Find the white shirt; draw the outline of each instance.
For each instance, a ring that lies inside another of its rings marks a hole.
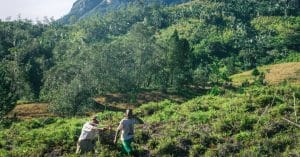
[[[117,129],[120,130],[121,130],[121,140],[126,140],[130,139],[134,137],[134,124],[138,124],[139,123],[136,119],[132,118],[133,119],[123,118],[120,122],[120,123]]]
[[[96,136],[98,132],[98,131],[94,129],[98,128],[94,126],[90,123],[92,122],[86,122],[83,126],[80,137],[79,136],[79,141],[88,139],[91,140],[95,139]]]

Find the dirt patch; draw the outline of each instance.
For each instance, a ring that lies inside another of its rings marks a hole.
[[[273,65],[266,69],[268,71],[265,76],[266,80],[271,84],[277,84],[285,80],[294,83],[300,83],[300,72],[299,74],[300,68],[300,62],[296,63],[291,63],[279,64]]]
[[[27,119],[43,117],[50,117],[55,116],[48,112],[48,104],[46,103],[31,103],[29,104],[21,104],[16,106],[13,110],[13,111],[8,114],[8,117],[14,117],[22,119]]]

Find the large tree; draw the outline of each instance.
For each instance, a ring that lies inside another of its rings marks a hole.
[[[4,63],[0,63],[0,119],[4,118],[2,117],[4,116],[14,108],[16,103],[17,98],[15,92],[16,90],[14,86],[14,82],[7,68]]]

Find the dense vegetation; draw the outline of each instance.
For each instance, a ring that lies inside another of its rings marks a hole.
[[[69,25],[62,25],[55,23],[44,24],[40,23],[33,25],[29,20],[21,20],[9,22],[0,22],[0,29],[1,38],[0,55],[1,63],[12,69],[16,79],[15,84],[19,99],[51,102],[51,111],[63,115],[74,115],[94,106],[93,101],[89,99],[94,96],[111,92],[125,92],[136,93],[142,89],[158,89],[165,92],[171,92],[184,93],[185,89],[209,86],[220,85],[230,81],[229,76],[240,71],[254,68],[259,65],[269,64],[299,53],[300,34],[299,30],[300,24],[298,4],[294,1],[287,1],[282,5],[283,1],[268,3],[264,1],[225,1],[213,1],[198,0],[174,6],[160,6],[154,5],[146,6],[134,3],[104,16],[97,15],[91,16]]]
[[[295,110],[299,113],[300,109],[299,104],[294,109],[294,101],[299,102],[300,96],[299,87],[292,87],[288,85],[283,85],[278,87],[265,87],[257,86],[242,88],[238,91],[230,90],[215,92],[216,90],[211,94],[193,99],[184,103],[180,104],[167,100],[157,103],[152,102],[142,105],[135,110],[136,114],[144,119],[146,123],[144,126],[137,126],[134,146],[137,152],[142,156],[201,156],[287,156],[300,156],[299,128],[282,119],[285,118],[295,121],[300,120],[299,116],[294,115]],[[79,136],[81,128],[87,118],[39,118],[34,120],[2,124],[0,147],[0,156],[56,156],[60,155],[67,156],[75,156],[76,142]],[[106,131],[100,134],[101,139],[97,143],[98,156],[115,156],[120,155],[121,148],[112,144],[113,140],[114,132]],[[118,122],[122,117],[123,112],[104,111],[97,114],[101,120],[101,125],[111,125],[117,128]]]
[[[17,99],[21,101],[48,102],[50,111],[54,114],[70,118],[59,118],[37,119],[30,121],[12,122],[4,120],[0,123],[3,129],[0,133],[0,154],[6,156],[28,156],[33,154],[39,156],[54,153],[72,156],[77,138],[84,119],[70,117],[82,115],[99,107],[92,98],[109,93],[126,93],[132,96],[129,101],[136,104],[135,95],[142,91],[157,91],[181,95],[188,98],[196,98],[181,104],[167,100],[162,102],[143,104],[135,111],[146,120],[147,126],[136,136],[138,153],[156,155],[193,156],[203,155],[210,156],[228,156],[232,155],[245,156],[251,154],[250,156],[299,155],[299,130],[282,119],[284,117],[296,122],[300,120],[294,113],[299,113],[299,105],[293,108],[292,104],[299,101],[299,87],[295,85],[290,86],[287,81],[278,87],[269,86],[264,79],[265,74],[255,68],[259,66],[276,63],[299,62],[300,40],[300,15],[299,2],[295,0],[284,1],[230,0],[194,0],[178,5],[166,6],[153,4],[145,5],[133,2],[116,10],[108,12],[104,15],[94,14],[69,21],[69,25],[57,22],[39,23],[34,24],[30,21],[20,19],[16,21],[0,21],[0,45],[1,117],[13,108]],[[255,69],[252,73],[255,82],[242,82],[241,87],[232,86],[230,75],[251,69]],[[115,156],[119,151],[104,139],[98,147],[103,156]],[[106,111],[98,115],[103,118],[103,124],[112,121],[115,125],[123,113]]]

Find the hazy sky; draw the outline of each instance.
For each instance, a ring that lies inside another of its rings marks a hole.
[[[72,6],[72,4],[77,0],[0,0],[0,19],[4,20],[6,18],[10,16],[12,19],[16,19],[20,13],[22,19],[25,18],[29,19],[34,20],[38,19],[43,20],[44,16],[50,17],[54,17],[54,19],[57,19],[67,14],[70,10]]]

